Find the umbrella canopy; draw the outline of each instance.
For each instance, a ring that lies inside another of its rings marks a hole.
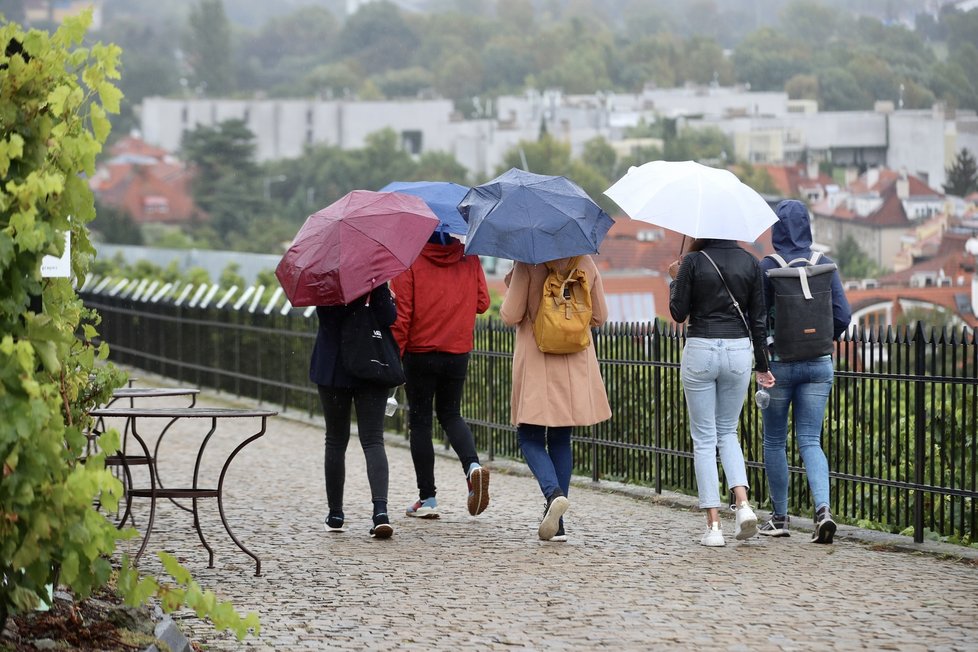
[[[580,187],[565,177],[536,174],[513,168],[498,177],[469,191],[457,208],[468,223],[465,253],[486,255],[534,264],[571,256],[596,253],[613,221]]]
[[[752,242],[778,220],[766,201],[756,192],[727,170],[708,167],[692,161],[673,162],[653,161],[631,169],[622,178],[604,192],[630,216],[695,238],[714,238]]]
[[[470,188],[450,182],[434,182],[430,181],[408,182],[395,181],[388,184],[379,190],[383,192],[398,192],[419,197],[425,201],[429,207],[439,219],[440,223],[436,230],[451,234],[464,235],[467,231],[468,227],[458,210],[458,205]]]
[[[438,224],[438,219],[421,198],[403,194],[355,190],[323,209],[309,216],[276,268],[276,276],[293,306],[335,305],[348,303],[404,271],[411,265]]]

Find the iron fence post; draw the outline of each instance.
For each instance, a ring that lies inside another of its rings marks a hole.
[[[487,362],[489,378],[489,389],[487,421],[490,423],[495,423],[495,401],[496,367],[495,360],[491,357],[487,356]],[[493,318],[489,316],[488,323],[488,349],[490,352],[496,350],[495,326]],[[495,460],[495,428],[489,428],[488,451],[488,457],[490,461]]]
[[[658,335],[659,322],[657,318],[653,320],[649,334],[652,340],[651,347],[653,370],[653,439],[654,443],[653,464],[655,479],[654,485],[656,494],[662,494],[661,455],[659,451],[661,447],[661,416],[660,405],[662,398],[661,367],[658,363],[660,359],[660,339]]]
[[[924,539],[924,493],[923,489],[925,462],[925,430],[927,422],[925,412],[925,387],[924,376],[926,368],[926,351],[922,324],[918,321],[914,333],[915,368],[914,393],[915,415],[915,448],[914,481],[916,488],[914,492],[914,541],[921,544]]]

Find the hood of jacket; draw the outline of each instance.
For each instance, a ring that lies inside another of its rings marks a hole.
[[[808,208],[803,202],[796,200],[785,200],[778,203],[775,209],[778,220],[772,227],[772,243],[776,251],[785,258],[790,259],[802,256],[807,257],[811,255],[812,237]]]
[[[446,244],[428,242],[423,248],[420,255],[432,264],[440,266],[449,266],[458,263],[464,255],[464,246],[458,239],[450,238]]]

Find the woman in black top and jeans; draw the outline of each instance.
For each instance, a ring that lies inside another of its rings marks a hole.
[[[689,321],[681,365],[681,376],[689,415],[700,509],[706,510],[708,527],[700,542],[706,546],[725,546],[719,520],[720,497],[716,455],[719,450],[728,488],[734,492],[737,509],[735,538],[742,541],[757,533],[757,518],[748,502],[746,467],[737,434],[738,423],[753,366],[756,370],[758,383],[766,387],[774,384],[765,355],[765,308],[761,270],[758,261],[734,241],[704,239],[695,241],[690,252],[670,266],[669,273],[675,280],[670,286],[670,313],[677,322]]]
[[[325,483],[329,511],[325,525],[328,532],[344,531],[343,497],[345,480],[345,456],[351,433],[351,408],[356,408],[358,438],[365,457],[367,474],[373,500],[373,526],[369,533],[376,538],[388,538],[394,533],[387,512],[389,472],[384,440],[384,417],[389,388],[353,377],[345,368],[339,352],[343,321],[353,308],[364,305],[369,295],[370,310],[374,311],[379,326],[389,329],[396,319],[396,309],[389,286],[385,283],[346,305],[320,306],[316,308],[319,326],[310,364],[310,380],[317,384],[325,419]]]

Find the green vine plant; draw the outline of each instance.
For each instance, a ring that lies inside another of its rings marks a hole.
[[[115,44],[81,46],[91,20],[91,10],[66,20],[53,34],[0,20],[0,416],[0,630],[8,615],[36,608],[48,595],[47,584],[66,585],[82,599],[111,578],[113,556],[120,541],[136,534],[133,529],[119,530],[94,505],[115,508],[122,493],[122,485],[104,465],[105,457],[119,449],[119,433],[113,429],[100,436],[94,451],[90,450],[91,410],[109,400],[113,391],[124,384],[127,376],[109,362],[109,347],[98,339],[99,314],[84,307],[75,290],[84,280],[95,256],[86,225],[95,217],[94,199],[85,179],[95,173],[95,160],[109,132],[108,113],[118,113],[121,95],[115,84],[121,51]],[[124,598],[131,603],[156,598],[168,612],[187,605],[222,629],[231,628],[240,640],[259,627],[256,614],[242,619],[230,604],[218,602],[211,592],[204,592],[173,558],[163,558],[164,568],[180,586],[166,585],[152,578],[140,578],[124,559],[120,585]],[[45,279],[41,272],[44,256],[67,257],[70,276]]]

